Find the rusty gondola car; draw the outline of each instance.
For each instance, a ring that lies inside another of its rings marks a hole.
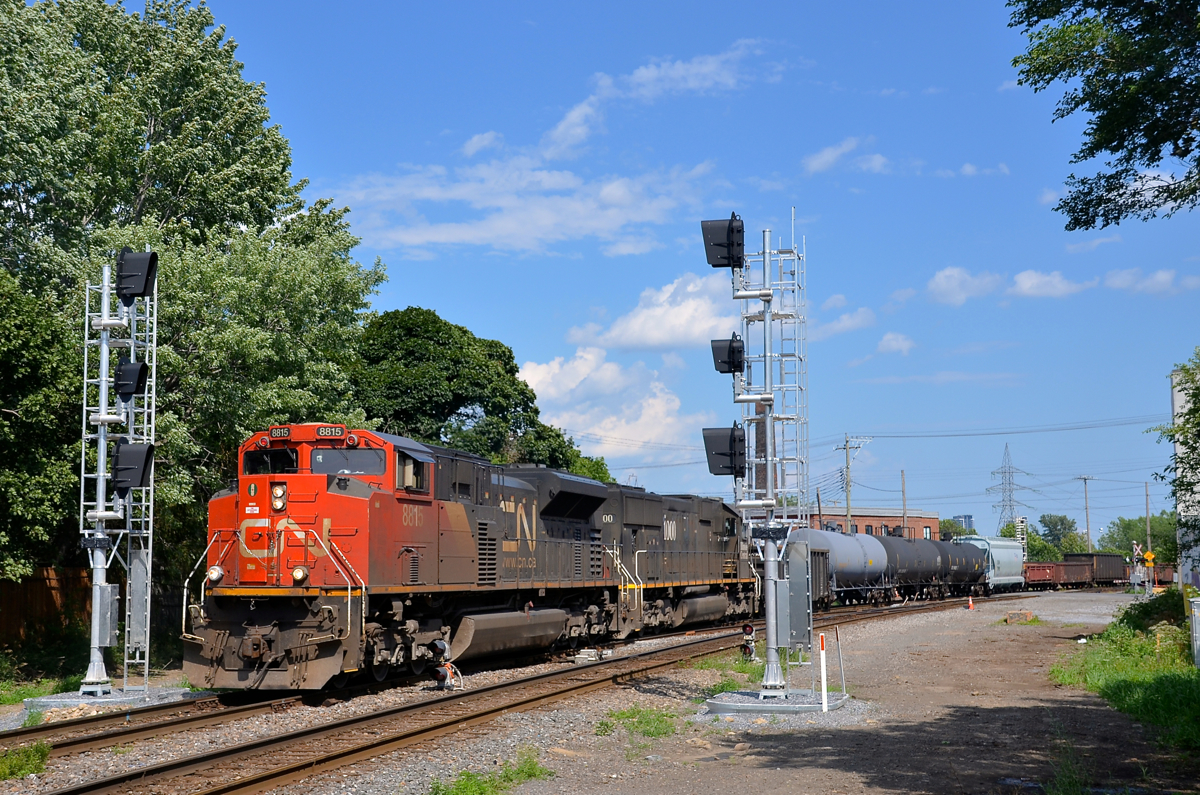
[[[329,424],[275,426],[248,439],[239,450],[239,481],[210,500],[206,570],[197,600],[184,608],[185,673],[191,682],[206,687],[242,689],[315,689],[343,682],[358,671],[379,681],[399,673],[449,674],[447,663],[487,655],[561,647],[705,621],[745,619],[758,611],[754,574],[739,515],[719,500],[690,496],[665,496],[534,466],[501,467],[468,453],[420,444],[407,438]]]

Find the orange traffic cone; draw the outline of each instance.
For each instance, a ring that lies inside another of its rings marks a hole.
[[[969,594],[968,601],[968,609],[970,610],[974,610],[973,597]]]

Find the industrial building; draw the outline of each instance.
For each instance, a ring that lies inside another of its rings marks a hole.
[[[906,515],[904,509],[887,507],[868,507],[864,506],[851,511],[851,532],[873,535],[902,535],[907,538],[922,539],[938,539],[939,518],[938,513],[909,509]],[[821,529],[837,532],[845,532],[846,515],[844,510],[830,505],[823,513],[816,517],[816,524]]]

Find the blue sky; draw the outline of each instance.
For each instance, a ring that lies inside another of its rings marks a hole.
[[[901,468],[906,471],[910,508],[973,514],[982,530],[995,532],[991,474],[1009,443],[1028,515],[1065,513],[1084,523],[1082,475],[1089,475],[1093,529],[1118,516],[1143,514],[1143,481],[1151,480],[1152,511],[1170,507],[1165,488],[1151,479],[1169,454],[1146,430],[1155,420],[1069,432],[889,439],[885,435],[1058,425],[1119,418],[1167,418],[1169,370],[1199,343],[1200,254],[1196,214],[1071,234],[1052,207],[1070,171],[1094,173],[1092,164],[1070,165],[1085,119],[1050,122],[1057,95],[1017,88],[1011,58],[1024,48],[1001,3],[709,4],[457,4],[454,9],[396,4],[239,3],[217,0],[210,6],[238,44],[247,79],[265,82],[272,116],[292,142],[295,176],[311,179],[308,198],[330,196],[350,208],[363,262],[381,256],[390,277],[374,304],[379,311],[418,304],[512,347],[547,419],[574,433],[586,452],[605,455],[616,476],[661,491],[728,493],[729,482],[706,474],[699,428],[734,421],[727,378],[712,371],[708,341],[735,329],[726,273],[705,265],[698,221],[739,212],[752,242],[767,228],[786,236],[792,206],[808,250],[811,460],[814,479],[837,468],[841,434],[878,435],[855,460],[855,503],[898,505]]]

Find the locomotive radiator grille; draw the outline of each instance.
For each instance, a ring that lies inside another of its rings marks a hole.
[[[604,550],[601,540],[601,532],[597,529],[591,529],[589,535],[589,578],[594,580],[603,578],[603,560]]]
[[[477,580],[480,585],[495,585],[497,578],[497,540],[486,536],[488,526],[481,524],[478,529],[477,554],[477,561],[478,569]]]
[[[575,528],[574,533],[573,553],[574,575],[574,579],[579,580],[583,579],[583,549],[582,538],[583,532],[582,528]]]
[[[409,554],[409,569],[408,576],[410,585],[420,584],[420,566],[419,555],[415,552]]]

